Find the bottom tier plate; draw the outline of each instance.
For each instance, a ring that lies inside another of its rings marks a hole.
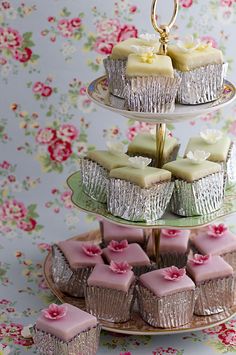
[[[236,315],[236,303],[234,306],[219,314],[208,316],[194,316],[191,322],[179,328],[165,329],[152,327],[143,321],[138,312],[134,310],[131,318],[128,322],[122,323],[112,323],[105,321],[100,321],[101,326],[105,330],[119,333],[137,335],[159,335],[183,333],[185,332],[201,330],[216,326],[227,321]],[[57,298],[63,303],[68,303],[85,310],[85,304],[84,299],[76,298],[66,295],[59,290],[52,279],[51,267],[52,263],[52,255],[50,251],[44,262],[44,275],[50,289]],[[72,238],[70,239],[79,240],[93,241],[99,243],[101,240],[100,233],[97,229],[96,231],[91,231]],[[236,294],[235,296],[235,302],[236,300]]]

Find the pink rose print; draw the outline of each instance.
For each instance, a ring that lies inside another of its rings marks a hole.
[[[137,38],[138,34],[138,31],[135,26],[131,25],[125,25],[121,27],[117,36],[117,42],[120,42],[125,40],[129,38]]]
[[[3,1],[2,3],[2,7],[5,9],[10,9],[11,8],[11,4],[7,1]]]
[[[40,128],[38,132],[35,139],[37,140],[35,141],[41,144],[48,144],[53,142],[56,138],[56,130],[49,127],[45,127],[47,128]]]
[[[210,255],[205,255],[195,254],[193,258],[188,260],[192,261],[190,262],[193,263],[195,265],[200,265],[207,264],[210,259]]]
[[[217,48],[218,46],[216,40],[212,37],[208,35],[204,35],[206,36],[201,36],[200,40],[201,38],[201,42],[202,41],[207,44],[211,45],[213,48]]]
[[[61,125],[57,133],[57,137],[70,142],[76,139],[79,133],[79,132],[75,126],[70,124],[65,124]]]
[[[177,237],[181,235],[181,230],[167,229],[162,229],[162,235],[168,238],[173,238]]]
[[[114,44],[117,40],[117,34],[119,31],[121,26],[119,20],[117,19],[104,19],[102,20],[97,22],[96,24],[96,28],[99,38],[104,40],[104,42],[110,42]]]
[[[99,53],[104,55],[108,55],[111,54],[114,44],[115,43],[107,42],[107,40],[102,38],[97,38],[97,39],[94,45],[94,49]]]
[[[60,163],[67,160],[71,155],[72,154],[72,150],[71,145],[68,141],[64,141],[61,139],[57,139],[57,140],[52,143],[52,144],[48,146],[48,151],[52,160]]]
[[[163,275],[166,280],[173,281],[178,281],[183,278],[183,277],[186,273],[185,267],[180,269],[179,268],[175,266],[170,266],[172,267],[167,268],[164,270],[163,271]]]
[[[64,305],[51,304],[47,309],[42,310],[42,313],[45,318],[52,320],[57,320],[62,318],[66,315],[67,311],[67,307]]]
[[[26,232],[30,232],[34,230],[37,224],[36,220],[32,218],[28,218],[30,219],[28,221],[20,220],[17,225],[19,229],[26,231]]]
[[[0,165],[0,166],[2,169],[6,169],[6,170],[12,165],[10,163],[4,160]]]
[[[52,88],[50,86],[46,86],[46,84],[43,88],[43,89],[41,93],[42,96],[45,97],[49,97],[52,93]]]
[[[219,334],[218,337],[224,345],[228,346],[232,346],[235,347],[236,345],[236,331],[233,329],[228,329],[224,332]]]
[[[84,244],[82,247],[83,250],[86,255],[93,257],[93,256],[97,256],[102,254],[102,251],[100,247],[94,244]]]
[[[180,0],[180,5],[184,8],[188,8],[192,6],[193,2],[193,0]]]
[[[51,245],[47,243],[40,243],[37,245],[40,250],[47,251],[51,251]]]
[[[228,230],[228,227],[222,223],[218,225],[212,225],[208,226],[208,229],[207,234],[212,237],[215,238],[219,238],[225,236]]]
[[[2,324],[0,324],[0,338],[9,337],[14,339],[15,338],[21,335],[21,330],[22,332],[23,326],[21,324],[11,323],[8,325],[4,323]]]
[[[221,0],[221,6],[230,7],[233,5],[234,1],[235,0]]]
[[[34,84],[32,89],[34,93],[41,93],[44,87],[44,84],[42,82],[36,81],[38,82],[34,82],[36,83]]]
[[[211,335],[218,334],[225,331],[227,328],[225,324],[221,324],[221,325],[213,327],[213,328],[206,329],[202,331],[203,333]]]
[[[70,20],[70,25],[74,28],[79,28],[81,25],[81,19],[77,17],[78,18],[74,18]]]
[[[10,301],[6,299],[1,299],[0,302],[1,305],[6,305],[10,303]]]
[[[14,52],[14,58],[18,61],[22,63],[24,63],[28,62],[31,58],[32,54],[32,50],[31,49],[26,47],[27,48],[19,49],[21,50],[17,49]]]
[[[131,6],[129,10],[130,13],[133,14],[137,12],[137,6]]]
[[[229,133],[234,134],[232,135],[236,136],[236,121],[232,121],[234,122],[230,125],[229,132]]]
[[[4,202],[0,208],[0,219],[4,220],[13,221],[17,221],[26,217],[27,213],[27,210],[25,206],[22,202],[16,201],[18,200],[12,199],[14,200],[9,200]]]
[[[120,353],[120,355],[132,355],[131,352],[123,352],[125,353]]]
[[[71,195],[72,195],[71,191],[66,191],[62,193],[61,196],[61,200],[63,201],[64,205],[64,207],[69,209],[73,207],[73,205],[71,199]]]
[[[112,240],[109,244],[108,247],[108,249],[114,252],[121,252],[128,247],[128,242],[127,240],[123,240],[119,242],[119,241]]]
[[[128,271],[132,269],[132,268],[126,261],[118,263],[118,262],[111,261],[110,264],[109,268],[115,273],[121,274],[125,274]]]
[[[9,27],[7,28],[0,27],[0,48],[5,48],[14,49],[21,46],[22,40],[23,40],[19,32],[16,30]]]

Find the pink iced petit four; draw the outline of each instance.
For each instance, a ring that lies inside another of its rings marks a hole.
[[[125,261],[130,264],[133,268],[134,273],[137,275],[141,274],[141,273],[149,271],[152,266],[149,258],[143,250],[139,244],[135,243],[129,244],[126,239],[119,242],[117,241],[111,241],[107,247],[103,249],[103,256],[109,264],[111,261],[120,262]]]
[[[141,275],[139,279],[138,290],[138,300],[140,312],[142,317],[146,322],[155,327],[168,328],[177,327],[187,323],[192,319],[195,301],[195,285],[189,276],[187,276],[184,268],[179,269],[179,268],[175,266],[170,267],[157,270]]]
[[[160,255],[160,268],[167,267],[173,265],[180,267],[186,266],[189,249],[189,242],[190,230],[162,229],[160,235],[160,243],[159,247]]]
[[[97,264],[88,279],[85,294],[86,309],[92,314],[93,314],[99,319],[103,319],[112,322],[124,322],[130,319],[130,316],[134,298],[135,277],[131,266],[126,262],[117,262],[111,261],[110,265]]]
[[[54,245],[52,249],[53,259],[53,263],[52,272],[54,281],[59,289],[63,292],[75,297],[83,297],[87,279],[96,264],[105,264],[101,255],[102,253],[102,249],[98,246],[89,242],[85,242],[73,240],[66,240]]]
[[[232,266],[235,271],[236,269],[236,235],[229,231],[228,227],[224,224],[220,223],[222,224],[208,226],[207,228],[197,234],[191,241],[194,252],[204,254],[219,255],[223,257],[225,261],[226,261]]]
[[[76,353],[95,355],[98,347],[100,330],[96,317],[83,311],[76,307],[66,303],[62,305],[51,304],[48,308],[43,310],[40,315],[33,330],[34,334],[33,338],[37,349],[40,354],[47,354],[50,348],[50,354],[55,355],[66,355]]]
[[[144,244],[145,238],[144,233],[145,235],[144,230],[136,228],[130,228],[123,226],[117,225],[113,223],[103,220],[101,221],[100,222],[100,226],[102,237],[102,239],[105,245],[109,244],[109,242],[113,240],[118,241],[125,239],[130,243],[135,243]]]
[[[197,286],[199,292],[195,307],[194,313],[198,315],[208,315],[218,313],[233,305],[234,299],[235,282],[233,274],[233,268],[221,257],[217,255],[206,255],[196,254],[188,260],[187,267],[187,271]]]

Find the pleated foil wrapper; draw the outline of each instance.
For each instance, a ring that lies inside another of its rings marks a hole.
[[[211,213],[219,209],[222,205],[224,197],[224,171],[220,171],[220,172],[207,176],[191,183],[181,180],[176,179],[174,182],[175,185],[170,204],[171,210],[174,213],[181,216],[191,216],[202,215],[206,214]]]
[[[84,290],[87,283],[87,280],[91,273],[94,267],[87,267],[75,269],[71,269],[69,264],[64,255],[57,245],[52,245],[52,273],[53,279],[58,288],[63,292],[74,297],[84,297]]]
[[[101,329],[100,325],[98,325],[90,329],[82,332],[69,341],[67,342],[64,341],[51,334],[38,329],[34,326],[32,330],[33,339],[38,353],[44,355],[96,355],[99,344],[100,333]]]
[[[97,163],[89,159],[85,158],[81,159],[80,160],[80,169],[84,191],[91,197],[97,201],[101,202],[102,203],[106,203],[107,195],[108,171]]]
[[[224,163],[224,169],[226,172],[226,184],[230,185],[236,183],[236,146],[235,142],[232,142],[228,152],[226,163]]]
[[[128,293],[120,290],[101,287],[95,286],[87,286],[85,293],[85,300],[86,310],[91,314],[95,316],[100,319],[115,323],[119,323],[128,321],[131,317],[131,313],[134,302],[135,297],[134,293],[135,289],[135,281],[129,288]]]
[[[227,62],[223,64],[212,64],[205,66],[192,70],[185,72],[180,71],[176,69],[176,73],[180,76],[182,80],[177,94],[177,102],[181,104],[186,104],[192,105],[201,104],[213,101],[217,99],[222,95],[224,86],[224,79],[226,76],[228,66]]]
[[[235,284],[235,280],[234,276],[227,277],[209,280],[201,283],[197,284],[198,293],[198,297],[195,304],[194,313],[197,315],[207,315],[216,314],[222,312],[233,305],[234,303]]]
[[[110,93],[121,98],[124,98],[125,96],[126,78],[125,74],[126,70],[127,59],[112,59],[108,57],[103,60],[103,61],[106,73],[108,80],[108,84]]]
[[[178,145],[177,145],[169,155],[163,159],[162,165],[163,165],[169,162],[176,160],[177,158],[178,153],[180,148],[180,144]],[[157,161],[156,158],[152,155],[150,154],[138,153],[128,153],[130,152],[126,153],[131,157],[137,156],[141,156],[146,157],[152,159],[151,164],[150,162],[149,166],[154,167],[158,166],[157,165]]]
[[[158,268],[163,268],[173,266],[173,265],[179,267],[177,268],[182,268],[186,266],[189,252],[184,253],[171,252],[167,253],[160,253],[159,258]]]
[[[149,324],[154,327],[167,328],[175,328],[190,322],[193,316],[193,314],[196,296],[196,290],[188,290],[175,293],[174,294],[162,297],[158,297],[151,291],[140,283],[137,286],[137,295],[138,299],[139,311],[143,320]]]
[[[112,178],[110,178],[108,186],[107,207],[109,212],[116,216],[132,221],[142,221],[151,222],[161,218],[165,211],[170,200],[173,191],[174,183],[170,181],[157,184],[149,188],[142,188],[128,181]]]
[[[125,105],[129,110],[134,111],[141,112],[164,113],[173,111],[175,107],[175,100],[179,86],[181,81],[180,77],[176,74],[175,78],[165,77],[150,76],[146,77],[134,77],[127,79],[127,82],[125,94]]]

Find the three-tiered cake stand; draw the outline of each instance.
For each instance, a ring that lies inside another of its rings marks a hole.
[[[106,76],[102,76],[91,83],[88,88],[88,96],[98,105],[105,109],[113,111],[124,117],[133,119],[137,121],[152,123],[156,125],[156,155],[157,167],[162,167],[162,159],[166,130],[166,124],[186,121],[216,111],[233,102],[236,97],[236,87],[230,82],[225,80],[224,85],[224,91],[219,99],[210,103],[193,106],[176,105],[174,112],[159,114],[127,111],[124,105],[124,100],[114,96],[109,93],[107,80]],[[87,195],[83,191],[80,172],[76,172],[68,178],[67,182],[72,192],[72,203],[81,210],[101,217],[113,223],[132,228],[153,229],[156,242],[155,247],[156,258],[158,259],[159,233],[157,232],[159,228],[190,229],[196,229],[207,225],[216,220],[227,216],[236,212],[236,185],[226,191],[224,203],[222,207],[217,211],[213,213],[201,216],[189,217],[179,217],[167,211],[162,218],[152,223],[140,222],[131,222],[112,215],[106,210],[106,205],[98,202]],[[192,322],[178,328],[167,329],[155,328],[150,326],[141,319],[138,312],[134,310],[130,321],[123,323],[112,323],[102,320],[101,323],[102,328],[110,331],[128,334],[153,334],[158,335],[178,333],[204,329],[215,326],[224,322],[236,315],[236,294],[235,297],[235,305],[218,314],[207,316],[194,316]],[[44,273],[48,284],[51,290],[60,301],[70,303],[81,308],[85,308],[85,303],[83,299],[75,298],[62,293],[56,286],[53,280],[51,270],[52,256],[49,252],[44,264]],[[154,29],[160,34],[160,54],[166,54],[166,48],[168,41],[168,34],[175,21],[178,11],[178,0],[174,0],[174,11],[170,24],[158,27],[156,20],[156,8],[157,0],[153,0],[152,5],[151,18]],[[71,239],[88,240],[99,243],[101,240],[100,231],[92,231],[73,238]]]

